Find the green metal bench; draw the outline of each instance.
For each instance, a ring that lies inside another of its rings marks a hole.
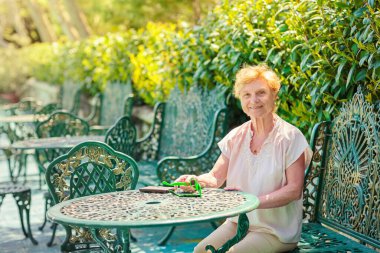
[[[225,87],[220,86],[212,90],[203,90],[198,87],[193,87],[188,91],[182,93],[178,88],[174,88],[169,97],[166,103],[157,103],[154,109],[154,119],[149,133],[144,138],[137,140],[135,147],[135,154],[134,156],[139,163],[140,173],[140,182],[144,185],[157,185],[164,180],[169,182],[174,180],[179,176],[185,173],[197,174],[201,174],[210,170],[220,154],[219,149],[216,144],[224,135],[226,130],[227,112],[224,94],[226,90]]]
[[[217,144],[225,135],[227,124],[227,110],[225,102],[225,95],[226,87],[219,86],[212,90],[204,90],[195,86],[188,91],[182,92],[176,87],[172,91],[166,103],[157,103],[154,109],[154,120],[150,131],[147,136],[137,141],[135,147],[135,157],[138,162],[140,173],[140,178],[139,183],[142,185],[158,185],[163,181],[171,182],[183,174],[202,174],[210,171],[220,154]],[[164,246],[174,231],[175,227],[172,227],[158,244]]]
[[[380,115],[378,110],[364,100],[363,95],[360,90],[354,95],[352,100],[344,105],[335,120],[331,122],[322,122],[314,126],[311,143],[314,153],[312,163],[306,172],[304,192],[304,217],[306,221],[303,225],[301,239],[297,249],[292,252],[376,252],[380,252]]]

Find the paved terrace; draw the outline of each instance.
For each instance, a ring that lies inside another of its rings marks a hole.
[[[31,155],[28,160],[27,177],[26,185],[32,187],[31,219],[31,227],[34,238],[40,243],[34,246],[29,239],[25,238],[22,232],[17,206],[12,195],[7,195],[0,209],[0,253],[29,253],[60,252],[60,245],[64,238],[65,233],[63,228],[59,226],[54,246],[50,247],[46,245],[50,238],[52,231],[50,227],[51,223],[47,223],[43,231],[39,231],[38,227],[42,224],[44,212],[44,203],[43,194],[47,188],[45,184],[41,190],[39,187],[36,162],[35,164],[34,159]],[[146,229],[133,229],[132,233],[139,240],[131,245],[131,249],[133,253],[155,252],[155,253],[166,252],[175,252],[180,253],[191,252],[197,242],[213,231],[210,223],[202,223],[202,224],[182,226],[178,227],[165,247],[157,246],[157,241],[167,232],[167,227],[152,228]],[[0,161],[0,182],[9,181],[8,167],[3,157]]]

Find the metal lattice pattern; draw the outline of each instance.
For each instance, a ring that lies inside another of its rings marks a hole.
[[[37,127],[36,131],[39,138],[57,137],[70,136],[77,136],[86,135],[89,131],[89,126],[87,122],[81,119],[70,113],[64,112],[54,112],[46,121],[42,121]]]
[[[339,115],[335,120],[332,130],[332,139],[328,149],[331,150],[326,165],[326,171],[323,177],[321,203],[319,206],[319,219],[328,223],[332,226],[336,226],[343,227],[346,232],[358,237],[373,238],[377,241],[379,246],[380,236],[379,230],[380,224],[380,189],[379,185],[380,179],[379,175],[380,161],[380,137],[379,133],[380,125],[379,111],[374,111],[374,107],[366,102],[360,90],[353,98],[352,102],[343,106]]]
[[[49,166],[46,173],[47,184],[53,197],[54,203],[58,203],[73,198],[101,193],[127,190],[135,188],[139,175],[137,166],[134,160],[121,153],[117,153],[106,144],[98,142],[84,142],[75,147],[67,154],[53,161]],[[94,243],[90,232],[86,229],[75,227],[66,228],[68,241],[65,241],[61,248],[70,251],[76,248],[81,244],[90,244]],[[110,243],[116,238],[108,229],[101,232],[106,241]]]
[[[325,156],[327,143],[328,138],[330,129],[330,122],[320,122],[313,130],[311,145],[313,149],[313,154],[312,161],[306,173],[304,185],[303,210],[304,217],[309,221],[316,221],[317,210],[318,202],[318,193],[320,189],[320,180],[323,170],[325,161],[323,160]]]
[[[204,152],[201,156],[194,159],[190,158],[170,158],[162,160],[159,164],[157,168],[157,173],[160,181],[164,180],[169,182],[174,180],[181,175],[186,174],[192,174],[199,175],[210,171],[221,153],[217,145],[218,142],[222,139],[224,135],[225,127],[224,123],[226,118],[226,109],[223,109],[216,115],[217,119],[214,123],[214,137],[212,141],[212,146]]]
[[[214,117],[217,111],[225,107],[225,101],[224,94],[227,88],[223,86],[218,86],[212,90],[203,90],[196,86],[192,86],[188,91],[181,92],[176,86],[172,91],[166,104],[162,134],[159,153],[160,158],[171,155],[184,157],[199,154],[207,148],[213,136],[213,129],[212,129]]]
[[[171,194],[159,194],[132,192],[126,192],[122,194],[106,194],[101,196],[97,196],[92,199],[84,201],[79,200],[72,203],[61,210],[63,214],[80,219],[85,219],[109,221],[116,221],[120,220],[129,221],[140,221],[144,220],[149,221],[166,219],[170,218],[173,219],[202,216],[208,214],[227,211],[236,206],[242,205],[246,201],[244,197],[238,193],[234,192],[225,192],[216,194],[216,190],[210,189],[205,189],[202,198],[194,198],[190,204],[187,198],[180,198]],[[216,205],[210,205],[210,203],[219,203]],[[103,212],[106,208],[107,212]]]
[[[83,147],[77,146],[77,150],[75,150],[61,161],[55,162],[49,166],[51,170],[47,176],[48,185],[54,194],[55,201],[59,202],[76,197],[117,190],[122,190],[133,189],[136,184],[138,176],[137,167],[131,160],[114,153],[114,151],[100,147],[96,144],[92,144],[87,146],[83,142]],[[71,195],[69,193],[76,193]]]
[[[139,161],[141,160],[148,161],[158,160],[158,151],[160,146],[161,126],[163,121],[165,104],[163,103],[158,103],[154,109],[154,117],[152,125],[151,131],[148,136],[143,139],[136,142],[135,149],[135,153],[134,157]]]
[[[115,125],[110,128],[106,133],[105,142],[109,145],[114,149],[118,151],[129,155],[133,154],[134,147],[136,140],[136,130],[134,125],[128,116],[124,116],[117,121]]]
[[[101,110],[100,121],[100,125],[110,126],[115,123],[118,118],[124,115],[124,106],[125,100],[127,96],[132,94],[132,89],[130,84],[128,84],[117,82],[108,83],[102,97]]]

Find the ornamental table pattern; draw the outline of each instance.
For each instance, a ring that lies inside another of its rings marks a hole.
[[[245,197],[235,192],[222,191],[224,192],[208,189],[204,189],[202,198],[193,197],[191,201],[187,198],[178,197],[172,194],[146,193],[141,193],[136,191],[132,191],[127,194],[118,192],[113,194],[108,194],[100,196],[93,196],[84,200],[74,201],[69,205],[62,208],[61,211],[64,215],[79,219],[83,219],[107,221],[150,221],[168,219],[176,219],[194,217],[200,217],[206,214],[214,214],[218,212],[224,212],[230,210],[234,207],[244,204],[246,201]]]

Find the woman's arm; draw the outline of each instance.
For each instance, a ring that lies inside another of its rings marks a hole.
[[[280,207],[286,205],[292,201],[300,199],[302,195],[304,181],[305,161],[305,156],[303,152],[300,157],[291,165],[286,169],[286,175],[287,181],[286,185],[279,189],[271,193],[265,195],[259,196],[260,204],[258,208],[260,209],[273,208]]]
[[[228,168],[229,160],[225,155],[221,154],[210,172],[203,174],[199,176],[191,175],[183,175],[179,177],[176,181],[182,182],[187,181],[185,182],[190,182],[191,178],[196,178],[202,187],[217,188],[218,188],[223,185],[226,179]]]

